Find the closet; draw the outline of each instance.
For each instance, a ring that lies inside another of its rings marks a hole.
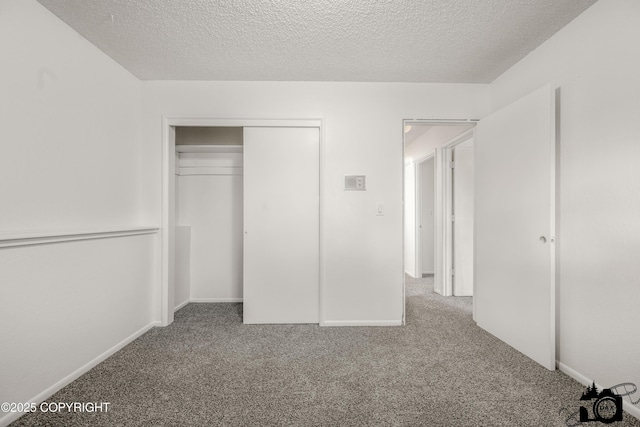
[[[208,126],[175,126],[175,236],[174,305],[179,308],[189,302],[243,302],[243,323],[319,323],[320,314],[320,129],[316,127],[294,126],[244,126],[240,127]]]
[[[242,302],[242,276],[243,210],[242,206],[243,190],[242,154],[243,148],[243,131],[241,127],[176,127],[176,258],[176,274],[175,297],[176,306],[187,301],[196,302]]]

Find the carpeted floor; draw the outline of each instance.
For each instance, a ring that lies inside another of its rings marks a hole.
[[[28,414],[12,425],[19,426],[564,426],[568,415],[578,410],[583,387],[559,371],[550,372],[477,327],[471,317],[471,298],[444,298],[431,292],[428,279],[407,281],[407,325],[403,327],[358,327],[324,328],[308,325],[242,325],[242,304],[190,304],[178,312],[172,326],[153,329],[50,398],[47,402],[110,402],[108,413],[46,414],[40,413]],[[640,422],[626,413],[623,421],[612,426],[640,426]]]
[[[443,297],[433,291],[434,277],[433,275],[425,275],[423,278],[419,279],[412,278],[411,276],[405,275],[406,291],[406,296],[419,296],[426,299],[435,301],[438,303],[458,308],[466,312],[470,316],[472,316],[473,305],[473,301],[472,297]]]

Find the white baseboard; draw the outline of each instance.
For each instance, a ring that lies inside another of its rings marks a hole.
[[[411,278],[418,279],[422,278],[422,275],[418,275],[414,272],[410,272],[406,270],[405,269],[405,274],[411,277]]]
[[[382,327],[391,326],[402,326],[402,320],[400,319],[398,320],[391,320],[381,321],[377,320],[367,321],[338,321],[326,320],[321,323],[321,326],[333,327],[354,326],[384,326]]]
[[[429,275],[433,275],[436,273],[433,271],[425,271],[427,272],[423,272],[422,275],[429,274]]]
[[[30,403],[40,404],[57,392],[74,381],[111,356],[142,335],[155,326],[159,326],[161,322],[153,322],[142,328],[101,354],[85,364],[70,374],[61,379],[28,401]],[[9,413],[0,419],[0,427],[4,427],[21,417],[25,413]]]
[[[556,364],[559,370],[563,372],[580,383],[586,386],[591,385],[593,381],[580,373],[571,368],[559,361],[556,361]],[[600,387],[600,385],[597,386]]]
[[[623,400],[623,407],[624,411],[625,411],[632,416],[640,420],[640,408],[637,406],[633,405],[627,400]]]
[[[174,308],[174,313],[178,311],[179,310],[184,307],[191,302],[189,299],[187,299]]]
[[[594,381],[582,374],[559,361],[556,362],[558,369],[569,376],[585,386],[590,386]],[[638,419],[640,419],[640,407],[631,404],[627,399],[623,398],[623,408],[625,412]],[[611,387],[616,384],[611,384],[606,386],[596,383],[596,386],[600,389]]]
[[[199,303],[234,303],[243,302],[243,298],[192,298],[188,301],[190,302]]]

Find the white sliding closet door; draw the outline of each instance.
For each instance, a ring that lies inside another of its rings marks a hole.
[[[243,309],[244,323],[319,323],[319,128],[309,128],[245,127],[244,132],[244,220]]]
[[[548,369],[555,370],[555,102],[551,88],[546,86],[481,120],[477,128],[475,144],[475,319],[478,325]]]

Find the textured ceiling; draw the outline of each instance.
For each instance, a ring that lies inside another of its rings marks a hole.
[[[244,80],[267,81],[332,81],[488,83],[534,49],[597,0],[214,0],[37,0],[140,79],[147,80]]]

